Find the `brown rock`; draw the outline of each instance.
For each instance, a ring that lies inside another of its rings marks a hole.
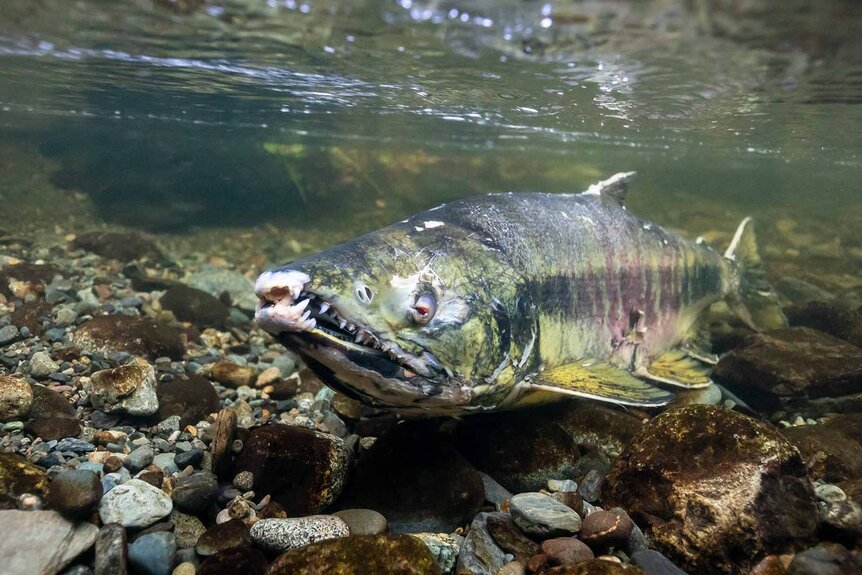
[[[751,570],[750,575],[787,575],[787,571],[785,562],[779,555],[768,555],[755,565],[753,569]]]
[[[19,328],[27,327],[33,335],[41,336],[43,331],[42,324],[38,318],[50,316],[53,308],[52,304],[42,301],[26,302],[17,308],[11,315],[11,323]]]
[[[164,258],[163,254],[153,240],[139,233],[123,232],[109,232],[90,232],[77,236],[72,243],[72,248],[90,251],[104,257],[118,260],[124,263],[140,259],[160,260]]]
[[[30,411],[33,401],[33,393],[30,386],[25,379],[18,377],[8,375],[0,374],[0,421],[7,421],[18,420],[26,418]]]
[[[822,479],[828,482],[835,482],[862,477],[862,444],[845,434],[840,424],[826,424],[793,426],[780,431],[799,450],[809,470],[811,477],[815,479]],[[858,426],[862,426],[862,413],[854,416],[835,416],[839,419],[848,418]]]
[[[164,309],[170,310],[179,321],[186,321],[201,327],[210,327],[223,328],[230,311],[219,299],[204,291],[183,285],[179,285],[169,288],[159,301]]]
[[[588,448],[598,448],[605,452],[610,458],[615,458],[632,442],[643,427],[643,421],[634,415],[625,411],[593,402],[572,402],[557,408],[559,415],[558,421],[562,428],[571,435],[575,444]]]
[[[232,519],[224,523],[214,525],[201,535],[195,547],[196,552],[202,556],[210,556],[229,549],[248,547],[252,546],[252,541],[249,528],[241,519]]]
[[[552,497],[572,509],[577,513],[582,516],[584,511],[584,501],[582,496],[576,492],[557,492],[552,494]]]
[[[826,334],[807,328],[787,328],[750,335],[743,347],[723,357],[713,371],[713,376],[728,385],[744,399],[768,408],[774,407],[780,399],[829,397],[862,392],[862,349]]]
[[[17,500],[20,495],[27,493],[43,497],[48,484],[46,473],[42,468],[31,463],[25,458],[17,454],[0,452],[0,509],[17,509]]]
[[[158,415],[160,421],[174,415],[179,415],[181,419],[180,426],[193,425],[200,421],[206,420],[209,414],[219,411],[220,404],[218,394],[210,381],[205,377],[194,374],[189,375],[170,381],[162,381],[158,383],[157,394],[159,406]]]
[[[51,282],[57,273],[57,269],[54,266],[46,264],[40,265],[23,262],[8,267],[0,271],[0,294],[8,298],[18,297],[10,287],[14,282],[23,282],[26,286],[27,291],[39,294],[44,293],[45,285]]]
[[[639,437],[617,460],[605,484],[603,502],[607,505],[618,505],[649,524],[653,541],[657,549],[682,566],[698,573],[734,573],[746,568],[762,553],[780,552],[812,536],[815,528],[816,507],[804,464],[796,449],[771,426],[743,415],[714,406],[688,406],[666,412],[649,422]]]
[[[542,573],[549,564],[551,559],[547,555],[542,553],[543,554],[538,554],[531,557],[526,561],[526,569],[528,573]]]
[[[235,411],[225,408],[220,411],[212,428],[212,435],[211,450],[213,465],[213,469],[217,475],[224,476],[229,475],[231,464],[230,457],[231,449],[237,430],[237,416]]]
[[[146,356],[152,359],[163,356],[171,357],[173,359],[181,359],[185,351],[183,342],[178,331],[172,326],[145,318],[115,315],[117,316],[99,316],[79,326],[71,335],[72,343],[85,350],[96,353],[109,353],[113,351],[124,351],[134,355]]]
[[[98,476],[93,471],[77,470],[67,470],[54,477],[49,486],[45,501],[48,506],[73,519],[85,519],[92,515],[97,509],[103,493],[103,486]]]
[[[583,562],[572,565],[566,565],[552,568],[545,571],[543,575],[646,575],[641,569],[629,564],[624,564],[607,560],[596,559],[589,561]]]
[[[580,453],[571,436],[558,422],[556,409],[541,408],[535,409],[478,415],[464,419],[458,426],[456,434],[456,445],[459,451],[478,469],[488,474],[513,493],[537,490],[544,487],[549,478],[573,477],[577,470],[576,465]]]
[[[279,400],[286,400],[291,398],[296,395],[299,385],[297,379],[290,379],[274,382],[269,388],[268,393],[272,399]]]
[[[352,453],[342,440],[331,435],[304,428],[278,424],[271,424],[252,430],[234,466],[234,473],[245,471],[252,472],[254,479],[254,491],[259,494],[270,494],[273,500],[278,501],[290,515],[318,513],[333,502],[343,488]]]
[[[594,555],[591,549],[583,542],[573,537],[558,538],[550,539],[543,542],[541,548],[543,553],[548,556],[550,565],[570,565],[594,559]]]
[[[253,386],[256,378],[256,372],[252,367],[238,365],[226,360],[220,360],[211,367],[211,374],[213,379],[217,382],[227,387],[236,388],[243,386]]]
[[[269,563],[264,554],[257,550],[249,547],[226,549],[206,558],[201,564],[197,575],[265,575],[269,567]]]
[[[77,415],[75,407],[64,397],[60,394],[49,389],[41,385],[33,385],[32,388],[34,398],[31,410],[31,415],[38,418],[65,418],[77,420]]]
[[[579,535],[584,542],[598,547],[607,546],[623,543],[627,540],[634,526],[633,522],[629,517],[602,510],[594,512],[584,518]]]
[[[517,560],[526,561],[532,556],[540,552],[540,546],[528,538],[518,529],[510,519],[505,519],[501,517],[492,515],[487,518],[487,529],[495,543],[504,551],[513,554]]]
[[[405,422],[377,440],[368,452],[362,455],[353,471],[351,479],[339,503],[340,508],[369,508],[381,513],[388,519],[391,533],[431,532],[450,532],[473,518],[479,510],[484,500],[484,485],[479,474],[450,444],[432,422]]]
[[[25,425],[24,431],[28,434],[34,437],[39,437],[46,441],[59,440],[68,437],[75,437],[79,435],[80,431],[80,425],[76,419],[51,417],[52,418],[43,418],[33,419]]]
[[[391,575],[439,575],[440,571],[433,557],[425,544],[413,537],[405,536],[362,535],[330,540],[316,543],[284,553],[275,560],[268,571],[268,575],[364,575],[374,573],[385,573]]]
[[[809,327],[829,334],[858,346],[862,347],[862,308],[855,308],[832,301],[828,302],[814,301],[792,307],[785,312],[791,325]]]

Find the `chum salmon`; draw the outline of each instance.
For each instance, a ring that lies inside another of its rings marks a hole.
[[[749,218],[742,221],[726,253],[717,252],[701,240],[691,241],[631,214],[623,207],[626,189],[633,172],[616,174],[579,194],[512,193],[492,194],[451,202],[290,264],[264,272],[256,281],[257,323],[300,357],[328,386],[372,406],[433,415],[453,415],[533,405],[571,396],[645,407],[663,406],[675,399],[671,388],[696,389],[712,385],[709,375],[710,354],[695,344],[696,321],[711,304],[723,300],[753,329],[785,325],[776,295],[764,278]]]

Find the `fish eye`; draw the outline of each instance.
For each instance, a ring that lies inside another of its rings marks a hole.
[[[435,297],[431,294],[426,293],[418,295],[412,307],[412,317],[415,322],[421,324],[426,324],[431,320],[436,312],[437,304]]]

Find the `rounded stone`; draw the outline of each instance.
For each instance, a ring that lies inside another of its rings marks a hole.
[[[157,532],[142,535],[129,545],[128,550],[129,563],[133,566],[135,572],[141,575],[170,575],[172,571],[177,549],[174,533],[166,532]]]
[[[204,291],[183,285],[177,285],[168,289],[159,300],[163,308],[171,311],[178,320],[190,322],[201,327],[212,327],[223,328],[230,310],[216,297]]]
[[[22,494],[30,494],[42,497],[48,485],[48,480],[44,469],[31,463],[25,457],[12,453],[0,453],[0,509],[17,509],[18,499]]]
[[[541,546],[542,552],[548,556],[550,565],[572,565],[582,562],[591,560],[595,558],[594,554],[588,545],[581,541],[573,537],[565,537],[551,539],[544,541]]]
[[[64,438],[77,436],[81,430],[80,425],[76,419],[63,417],[52,417],[48,418],[37,418],[30,421],[25,425],[24,430],[26,433],[35,437],[39,437],[46,441],[60,440]]]
[[[549,537],[557,535],[570,535],[576,533],[580,530],[582,522],[578,514],[572,509],[549,496],[539,493],[521,493],[513,497],[510,502],[510,510],[513,520],[518,527],[528,534],[540,537]]]
[[[201,514],[207,511],[213,503],[218,489],[218,481],[214,474],[206,472],[200,472],[178,479],[171,496],[177,508],[183,511],[194,515]]]
[[[220,404],[218,394],[213,385],[207,378],[199,375],[190,374],[170,381],[160,381],[157,386],[157,394],[159,406],[158,415],[160,421],[172,416],[179,416],[181,426],[193,425],[204,420],[212,413],[219,412]]]
[[[590,514],[584,518],[579,536],[585,543],[600,546],[617,544],[626,542],[634,526],[633,522],[629,517],[602,510]]]
[[[8,421],[26,418],[30,411],[33,401],[33,392],[29,384],[24,379],[6,375],[0,375],[0,421]]]
[[[302,548],[289,551],[278,557],[271,566],[268,575],[318,575],[326,573],[336,573],[340,575],[364,575],[372,573],[386,573],[392,575],[439,575],[440,572],[427,546],[415,537],[407,536],[360,535],[315,543]]]
[[[374,535],[385,534],[388,530],[388,524],[386,518],[379,512],[369,509],[346,509],[333,513],[333,515],[342,519],[348,526],[351,535]]]
[[[171,575],[196,575],[198,572],[198,570],[194,563],[186,561],[178,564],[172,571]]]
[[[269,563],[263,553],[258,550],[249,547],[241,548],[226,549],[206,558],[200,565],[198,575],[266,575]]]
[[[252,541],[248,527],[241,519],[232,519],[223,523],[217,524],[206,530],[199,538],[195,547],[196,552],[202,556],[210,556],[229,549],[248,547],[252,546]]]
[[[174,532],[178,548],[193,548],[197,543],[200,537],[207,529],[197,517],[175,510],[171,513],[170,518],[174,523]]]
[[[238,365],[227,360],[220,360],[211,367],[211,376],[217,382],[227,387],[236,388],[243,386],[252,386],[256,378],[256,372],[252,367]]]
[[[161,490],[139,479],[131,479],[107,492],[102,498],[99,511],[103,523],[118,523],[126,527],[145,528],[155,523],[171,513],[173,507],[171,498]]]
[[[186,351],[179,331],[169,324],[156,322],[147,318],[118,315],[96,317],[79,326],[72,334],[71,339],[76,346],[87,351],[95,353],[127,352],[134,355],[145,356],[153,359],[164,356],[179,360]]]
[[[333,436],[305,428],[277,424],[272,424],[252,430],[235,464],[235,472],[249,471],[253,475],[255,493],[268,494],[282,505],[287,512],[294,515],[316,513],[332,503],[343,488],[352,453],[342,439]]]
[[[48,506],[71,518],[86,518],[95,512],[103,494],[103,489],[101,481],[97,474],[91,471],[81,470],[69,470],[61,473],[54,477],[49,486],[46,501]]]
[[[329,515],[313,515],[308,517],[277,519],[263,519],[256,522],[251,529],[251,536],[257,547],[274,552],[282,552],[325,540],[346,537],[351,534],[347,525],[341,518]]]
[[[686,570],[697,572],[720,572],[743,571],[759,555],[784,552],[796,542],[811,537],[816,530],[816,502],[805,465],[798,452],[784,437],[768,424],[716,406],[695,405],[667,411],[647,423],[638,439],[621,454],[604,483],[603,503],[622,507],[635,517],[649,517],[651,539],[656,548]]]

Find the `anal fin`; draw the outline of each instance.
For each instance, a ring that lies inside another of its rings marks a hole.
[[[674,394],[651,385],[625,370],[606,362],[583,360],[577,362],[556,367],[539,373],[530,383],[530,389],[546,391],[609,402],[624,405],[647,407],[665,406],[675,398]]]
[[[637,374],[651,380],[689,389],[705,388],[712,384],[709,368],[700,361],[692,357],[691,351],[683,349],[673,349],[653,359],[648,367],[641,369]]]

